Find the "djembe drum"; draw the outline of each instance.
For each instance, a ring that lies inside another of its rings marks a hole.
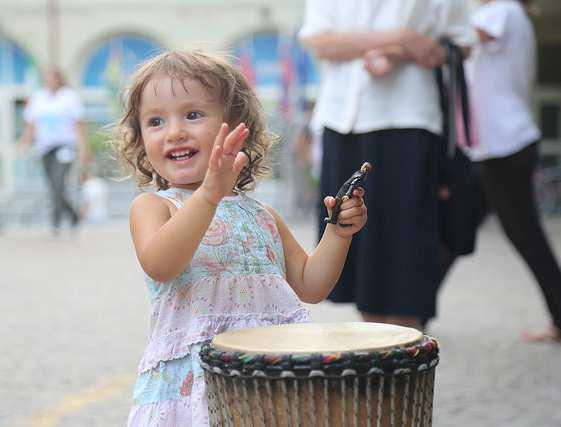
[[[206,382],[211,426],[430,426],[432,422],[432,408],[435,367],[438,362],[438,346],[435,340],[414,329],[384,324],[354,323],[322,323],[296,324],[246,329],[220,334],[203,346],[200,354]]]

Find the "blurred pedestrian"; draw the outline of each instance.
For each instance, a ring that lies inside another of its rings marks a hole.
[[[537,281],[553,322],[542,332],[525,334],[527,340],[552,340],[561,341],[561,271],[545,235],[537,208],[533,184],[533,175],[537,163],[540,132],[533,119],[531,93],[535,81],[536,59],[536,44],[533,26],[528,16],[529,0],[488,0],[472,15],[472,22],[479,36],[479,40],[468,63],[475,130],[478,140],[471,153],[471,158],[477,163],[483,188],[489,208],[495,211],[506,235],[527,265]],[[487,206],[483,206],[482,220],[487,210]]]
[[[23,115],[25,126],[19,143],[20,153],[25,153],[34,140],[37,153],[41,159],[50,190],[52,202],[52,225],[54,235],[59,232],[63,215],[67,214],[73,227],[77,226],[80,219],[79,211],[73,205],[66,191],[68,174],[77,156],[81,167],[85,167],[88,157],[86,130],[83,119],[84,113],[84,108],[78,94],[71,88],[67,86],[61,71],[55,68],[50,68],[44,74],[44,87],[32,95],[24,110]]]
[[[310,127],[311,116],[313,109],[313,102],[306,102],[303,109],[295,120],[295,130],[293,134],[292,158],[293,162],[292,185],[294,192],[293,205],[295,206],[298,213],[307,215],[312,212],[316,204],[318,183],[317,174],[316,170],[318,166],[316,157],[317,145],[318,145],[317,136]]]
[[[340,281],[329,298],[336,302],[354,302],[365,320],[393,323],[421,328],[420,320],[434,315],[439,268],[437,206],[438,179],[437,164],[442,123],[436,83],[433,69],[444,63],[445,53],[438,39],[446,36],[459,45],[466,46],[474,41],[474,33],[468,22],[466,4],[460,0],[351,0],[343,2],[332,0],[307,0],[304,26],[300,33],[301,40],[323,63],[321,85],[312,122],[315,129],[322,131],[323,151],[321,174],[321,199],[336,192],[340,185],[366,160],[375,166],[365,185],[373,190],[365,198],[370,208],[369,220],[363,232],[355,238]],[[320,233],[323,228],[320,215]]]
[[[85,174],[82,178],[81,192],[82,198],[81,215],[84,221],[91,223],[98,224],[102,223],[108,219],[108,204],[109,188],[106,180],[98,176],[90,174]]]
[[[301,301],[318,302],[326,297],[336,282],[344,263],[352,237],[366,223],[366,208],[362,200],[363,189],[356,189],[353,198],[341,204],[340,222],[349,226],[329,225],[318,247],[310,256],[303,250],[279,215],[244,192],[255,187],[255,180],[270,172],[265,162],[273,140],[267,131],[259,101],[240,72],[223,59],[199,52],[173,52],[162,53],[144,64],[133,77],[124,117],[121,121],[121,156],[133,169],[141,185],[154,185],[158,191],[143,193],[136,198],[131,208],[130,227],[137,257],[145,273],[153,307],[149,342],[140,366],[128,426],[207,426],[209,422],[204,380],[199,358],[201,343],[224,331],[253,326],[309,321],[309,315]],[[325,205],[330,212],[335,204],[334,198],[326,198]]]

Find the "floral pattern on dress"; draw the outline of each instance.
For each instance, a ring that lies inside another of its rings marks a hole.
[[[263,211],[256,214],[255,218],[257,222],[262,228],[268,232],[273,240],[277,240],[279,238],[279,234],[277,226],[275,221],[272,215],[267,211]]]
[[[189,372],[183,381],[181,385],[180,392],[181,395],[185,397],[190,395],[193,384],[193,380],[194,376],[192,372]]]
[[[226,225],[222,220],[215,218],[211,223],[201,242],[202,244],[212,246],[219,246],[225,243],[228,239],[228,229]]]

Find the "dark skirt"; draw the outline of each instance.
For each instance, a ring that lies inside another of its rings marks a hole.
[[[328,195],[334,196],[341,185],[365,161],[371,162],[374,168],[367,178],[365,186],[365,202],[368,208],[368,220],[366,225],[354,238],[341,278],[329,297],[334,302],[354,302],[360,311],[380,315],[413,316],[426,319],[434,316],[438,276],[438,223],[437,174],[439,137],[427,131],[419,129],[391,129],[359,134],[341,134],[326,128],[323,133],[323,153],[321,179],[321,197],[319,201],[320,238],[325,227],[322,219],[327,215],[322,199]]]

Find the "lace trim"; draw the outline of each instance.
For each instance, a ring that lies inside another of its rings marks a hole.
[[[251,313],[239,315],[208,315],[195,318],[186,328],[173,333],[159,339],[150,341],[138,368],[139,373],[145,372],[157,366],[159,362],[177,359],[190,354],[190,349],[192,345],[211,339],[216,335],[225,331],[252,327],[265,326],[289,323],[298,323],[311,321],[306,307],[301,307],[290,313]]]

